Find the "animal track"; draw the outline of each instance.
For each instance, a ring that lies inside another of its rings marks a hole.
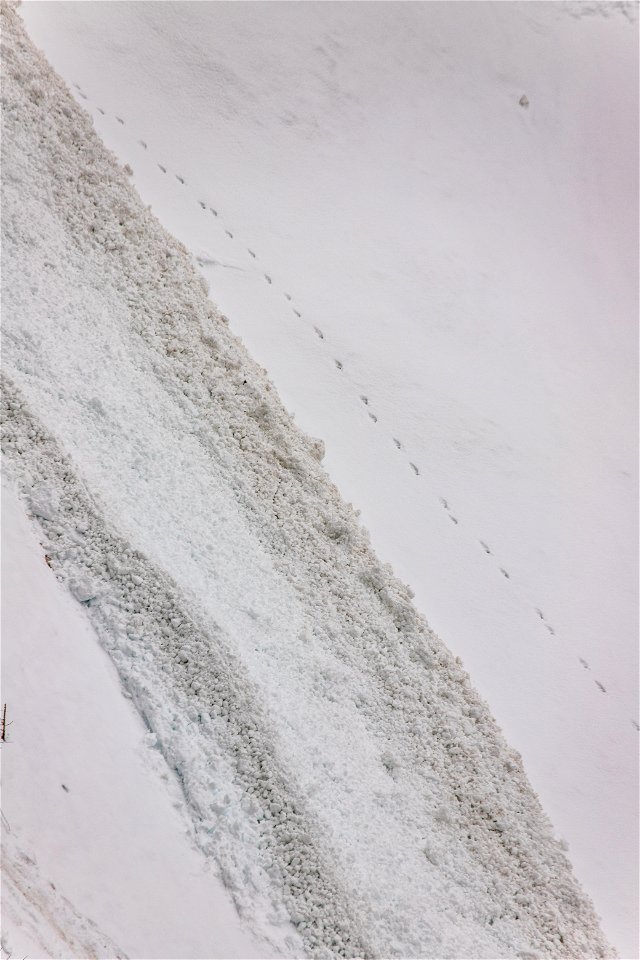
[[[441,505],[447,512],[452,523],[459,525],[458,519],[450,513],[449,502],[443,497],[439,497]],[[536,607],[536,613],[551,635],[555,637],[555,630],[546,620],[542,611]],[[478,540],[479,544],[487,555],[492,555],[492,551],[484,541]],[[321,341],[325,339],[323,331],[319,327],[313,326],[314,332]],[[409,466],[416,476],[420,476],[420,470],[415,463],[409,461]],[[79,96],[86,100],[89,99],[78,84],[74,84]],[[403,450],[403,445],[398,438],[392,437],[393,443],[398,450]],[[342,361],[334,359],[335,366],[338,371],[342,371],[344,366]],[[600,681],[593,680],[602,693],[607,693],[606,689]],[[365,406],[369,406],[369,398],[365,395],[360,395],[360,400]],[[577,658],[584,669],[590,670],[589,664],[582,658]],[[500,571],[504,578],[510,580],[510,575],[506,569],[499,567]],[[186,180],[181,176],[175,173],[175,177],[180,184],[186,186]],[[377,423],[379,418],[369,410],[368,415],[372,422]],[[115,114],[115,118],[121,126],[126,126],[125,119]],[[140,138],[138,143],[144,150],[148,150],[148,143]],[[211,261],[200,258],[199,262],[218,266],[217,261]],[[264,279],[270,286],[273,282],[271,276],[264,272]],[[167,167],[160,163],[156,164],[163,174],[167,174]],[[246,248],[250,258],[258,259],[256,254],[252,249]],[[283,295],[288,302],[292,303],[292,295],[284,290]],[[297,318],[302,319],[302,313],[292,306],[293,312]],[[106,116],[106,112],[101,106],[95,106],[100,115]],[[219,217],[218,211],[212,207],[208,207],[214,217]],[[203,211],[207,209],[205,201],[199,200],[199,205]],[[225,233],[230,239],[234,239],[233,233],[225,228]],[[636,721],[632,720],[634,728],[640,731],[640,726]],[[218,264],[224,267],[230,267],[230,264]]]
[[[631,722],[634,728],[638,731],[640,731],[640,726],[637,721],[633,720]]]

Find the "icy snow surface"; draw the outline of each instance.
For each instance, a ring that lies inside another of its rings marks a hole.
[[[52,561],[89,614],[171,765],[178,768],[201,847],[216,857],[239,907],[247,913],[264,901],[282,923],[291,915],[309,950],[439,956],[590,955],[604,948],[520,769],[460,669],[414,612],[407,593],[373,557],[365,537],[317,464],[322,449],[294,431],[260,371],[248,360],[202,295],[180,249],[141,208],[65,95],[40,65],[16,70],[22,86],[6,115],[10,161],[5,214],[7,269],[5,366],[23,397],[9,388],[8,456],[49,541]],[[99,102],[82,88],[77,97],[104,126],[162,207],[163,219],[194,248],[222,306],[275,376],[288,403],[304,413],[304,425],[327,440],[331,470],[345,493],[362,503],[382,553],[415,585],[421,607],[441,619],[493,701],[499,706],[565,834],[579,804],[580,837],[610,859],[603,869],[622,896],[634,869],[619,869],[633,843],[631,710],[594,699],[569,641],[558,648],[559,627],[526,596],[537,583],[492,560],[503,517],[493,516],[494,538],[483,548],[471,537],[489,488],[529,474],[532,453],[520,450],[511,467],[478,457],[470,484],[461,458],[456,496],[479,501],[466,519],[435,484],[447,479],[442,450],[469,427],[444,387],[469,381],[450,353],[464,346],[482,384],[483,363],[504,337],[502,396],[522,381],[524,360],[496,302],[497,319],[486,350],[470,322],[473,293],[451,245],[472,226],[443,209],[437,214],[437,238],[451,264],[445,281],[426,271],[462,333],[447,346],[445,317],[425,331],[400,321],[397,262],[416,311],[423,310],[422,254],[409,256],[400,230],[385,229],[385,244],[398,260],[389,275],[377,264],[380,204],[390,200],[404,218],[412,212],[391,182],[375,183],[376,166],[346,165],[342,179],[309,127],[300,136],[320,155],[298,180],[274,177],[269,165],[280,154],[301,161],[266,129],[260,147],[261,178],[249,177],[238,128],[211,128],[217,167],[201,184],[179,161],[211,154],[175,134],[173,163],[151,147],[160,122],[137,114],[131,75],[116,107],[120,80],[111,68]],[[228,82],[234,71],[220,66],[221,113],[233,118],[243,93],[261,123],[251,84]],[[402,380],[420,397],[425,355],[434,408],[403,419]],[[183,24],[165,35],[197,73],[204,62]],[[511,265],[505,280],[496,265],[487,273],[486,298],[499,278],[521,294],[529,275]],[[285,182],[299,231],[272,218]],[[315,114],[303,101],[298,115],[278,118],[285,133]],[[344,100],[327,94],[348,127],[359,99]],[[249,206],[255,215],[254,243],[242,248],[232,214],[250,234]],[[410,352],[394,359],[385,316]],[[382,359],[409,361],[401,377],[380,372]],[[119,23],[118,43],[154,53]],[[228,6],[217,5],[223,26],[242,35]],[[518,527],[502,547],[537,543]],[[143,27],[153,28],[154,5],[141,5]],[[358,344],[366,331],[378,349],[368,355]],[[257,268],[264,248],[278,270]],[[548,323],[539,339],[567,335]],[[304,58],[304,25],[292,47]],[[535,116],[533,97],[515,123]],[[456,401],[468,410],[478,401],[471,393]],[[587,738],[584,719],[602,711]],[[96,63],[96,44],[77,44]],[[385,427],[362,442],[363,427]],[[548,439],[544,415],[534,434]],[[359,315],[351,335],[344,318]],[[134,12],[122,4],[114,21]]]

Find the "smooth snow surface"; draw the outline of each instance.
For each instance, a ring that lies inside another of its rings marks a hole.
[[[3,957],[120,957],[159,958],[266,957],[270,952],[247,935],[226,890],[194,843],[190,818],[184,814],[184,798],[157,749],[155,734],[148,731],[129,701],[124,699],[113,664],[100,648],[85,611],[56,580],[14,490],[2,486],[2,638],[3,668],[2,701],[10,706],[9,742],[3,746],[2,840],[3,856]],[[118,948],[100,931],[108,931],[118,941]],[[44,511],[42,493],[36,509]]]
[[[317,464],[323,449],[294,430],[268,383],[205,300],[183,251],[143,209],[77,109],[27,46],[11,59],[5,118],[5,353],[8,462],[43,531],[54,566],[88,614],[182,785],[200,848],[215,858],[242,914],[270,918],[257,932],[285,953],[300,952],[287,920],[295,922],[307,952],[407,956],[591,956],[607,950],[518,764],[456,663],[413,610],[408,593],[373,556],[365,536]],[[352,66],[366,48],[377,69],[390,63],[422,78],[414,57],[377,57],[375,44],[395,35],[387,12],[361,47],[353,39],[354,7],[304,5],[309,22],[275,4],[264,60],[259,8],[242,24],[228,5],[119,5],[101,22],[107,7],[78,4],[81,40],[59,69],[77,71],[78,96],[133,168],[144,197],[197,254],[215,295],[304,422],[328,442],[330,473],[364,510],[377,547],[415,587],[419,603],[468,662],[526,760],[557,826],[580,847],[573,859],[600,899],[611,889],[610,927],[629,933],[633,887],[633,731],[623,688],[605,700],[546,607],[536,611],[540,584],[568,592],[544,549],[528,568],[522,550],[539,543],[540,526],[518,481],[534,476],[545,508],[556,496],[556,521],[564,512],[558,461],[577,420],[555,435],[538,396],[522,408],[527,356],[561,411],[567,399],[543,349],[517,348],[498,289],[539,310],[527,265],[531,250],[486,269],[485,298],[478,297],[476,248],[456,249],[474,225],[446,205],[433,211],[430,256],[414,246],[424,222],[409,176],[395,161],[417,117],[394,103],[400,129],[381,138],[365,108],[373,66],[354,72],[363,88],[348,95],[308,58],[310,37],[324,32]],[[314,110],[314,86],[264,79],[274,62],[313,63],[323,109]],[[484,386],[489,407],[515,392],[511,420],[494,419],[495,441],[470,429],[488,415],[469,386]],[[526,531],[522,516],[481,511],[514,484],[535,530]],[[523,219],[499,191],[523,182],[497,169],[486,207]],[[545,346],[565,328],[543,312],[523,324]],[[444,18],[428,35],[438,41],[436,79],[451,75]],[[286,88],[302,98],[297,113],[275,114],[259,97],[283,96]],[[147,86],[126,72],[135,47],[137,65],[163,64]],[[535,99],[515,113],[528,157]],[[385,67],[368,94],[390,116]],[[623,370],[624,332],[605,355],[612,369]],[[543,471],[533,471],[536,437],[552,445]],[[182,63],[201,84],[199,98],[171,70]],[[342,152],[329,150],[321,134],[327,111]],[[544,182],[533,178],[529,203],[542,209]],[[462,154],[454,149],[440,162],[443,182]],[[475,182],[468,168],[456,178],[473,200]],[[493,232],[512,248],[517,238],[496,221]],[[405,44],[422,35],[400,15]],[[75,13],[55,3],[63,28],[59,42]],[[214,89],[215,124],[200,123],[211,97]],[[482,304],[482,335],[473,332],[472,312]],[[292,164],[283,179],[272,166],[279,156]],[[165,118],[139,107],[164,101]],[[341,59],[329,55],[323,69],[334,76]],[[617,376],[623,411],[629,375]],[[627,440],[627,414],[612,423]],[[470,56],[481,91],[487,76]],[[445,101],[430,105],[432,129]],[[547,275],[559,258],[549,243]],[[387,165],[361,164],[362,151]],[[451,472],[446,450],[461,453]],[[467,156],[485,156],[471,139]],[[105,88],[89,89],[104,69]],[[401,357],[388,331],[409,350]],[[582,454],[600,449],[592,435]],[[615,609],[628,619],[628,600]]]

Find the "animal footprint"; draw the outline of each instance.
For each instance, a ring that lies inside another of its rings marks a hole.
[[[606,693],[607,692],[605,687],[604,686],[600,681],[596,680],[594,682],[599,689],[604,693]]]
[[[97,109],[100,114],[104,116],[105,114],[105,110],[98,106]]]
[[[248,249],[248,252],[251,257],[255,259],[256,258],[256,254],[250,249]]]
[[[141,140],[139,140],[138,143],[146,150],[148,147],[147,143],[145,141]]]
[[[298,310],[294,309],[293,311],[295,315],[299,318],[303,317],[302,316],[300,312]]]
[[[233,239],[233,235],[229,230],[225,230],[226,235],[230,238]]]
[[[360,398],[363,403],[363,404],[367,405],[369,404],[369,400],[367,396],[365,395],[361,395]]]
[[[314,326],[314,330],[318,337],[322,340],[324,339],[324,335],[323,333],[318,327]]]
[[[158,163],[158,166],[161,171],[165,174],[167,173],[167,169],[162,164]]]
[[[400,441],[396,438],[393,438],[393,441],[397,449],[400,450],[402,449],[402,445]]]
[[[378,419],[376,415],[371,412],[369,412],[368,416],[369,416],[371,420],[375,423],[377,423]]]
[[[485,542],[480,540],[479,542],[486,554],[491,555],[491,551],[487,544]]]
[[[458,520],[453,515],[449,514],[449,517],[452,522],[457,525],[458,525]]]
[[[293,300],[290,294],[285,292],[284,295],[285,298],[289,301]]]
[[[545,622],[545,626],[550,635],[555,636],[555,631],[553,627],[549,624]]]
[[[183,185],[185,185],[185,182],[184,178],[177,174],[175,176],[178,181]]]
[[[449,511],[449,505],[447,500],[441,497],[440,501],[445,510]]]
[[[342,362],[336,359],[334,362],[335,362],[336,367],[338,370],[342,370],[343,369],[343,365]]]
[[[272,280],[270,276],[266,274],[264,274],[264,277],[268,284],[272,285]]]
[[[86,100],[88,99],[86,94],[83,92],[78,88],[78,93],[80,97]]]
[[[640,731],[640,726],[637,721],[633,720],[631,722],[634,728],[638,731]]]
[[[199,201],[199,203],[200,207],[204,210],[206,210],[206,203],[203,201]]]
[[[122,125],[125,125],[125,123],[123,119],[118,116],[116,116],[116,120]]]
[[[213,215],[217,217],[218,216],[218,212],[213,208],[209,207],[211,208],[209,208]]]
[[[412,462],[410,462],[409,465],[413,472],[417,475],[419,475],[419,468]]]
[[[582,658],[577,658],[579,659],[579,661],[584,668],[588,670],[590,669],[587,661]]]
[[[510,579],[510,575],[509,574],[504,568],[500,568],[500,571],[506,579]]]

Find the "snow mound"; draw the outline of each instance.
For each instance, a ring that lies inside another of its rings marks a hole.
[[[182,789],[200,849],[215,860],[242,917],[265,915],[297,927],[305,956],[608,957],[592,906],[580,889],[522,768],[466,674],[412,605],[410,593],[375,556],[351,506],[344,503],[321,466],[321,446],[295,428],[262,369],[253,362],[210,300],[185,248],[166,233],[138,198],[126,175],[96,136],[89,119],[29,41],[13,9],[3,6],[4,332],[3,414],[5,463],[39,523],[52,567],[82,604]],[[283,934],[282,951],[296,955],[301,949]]]

